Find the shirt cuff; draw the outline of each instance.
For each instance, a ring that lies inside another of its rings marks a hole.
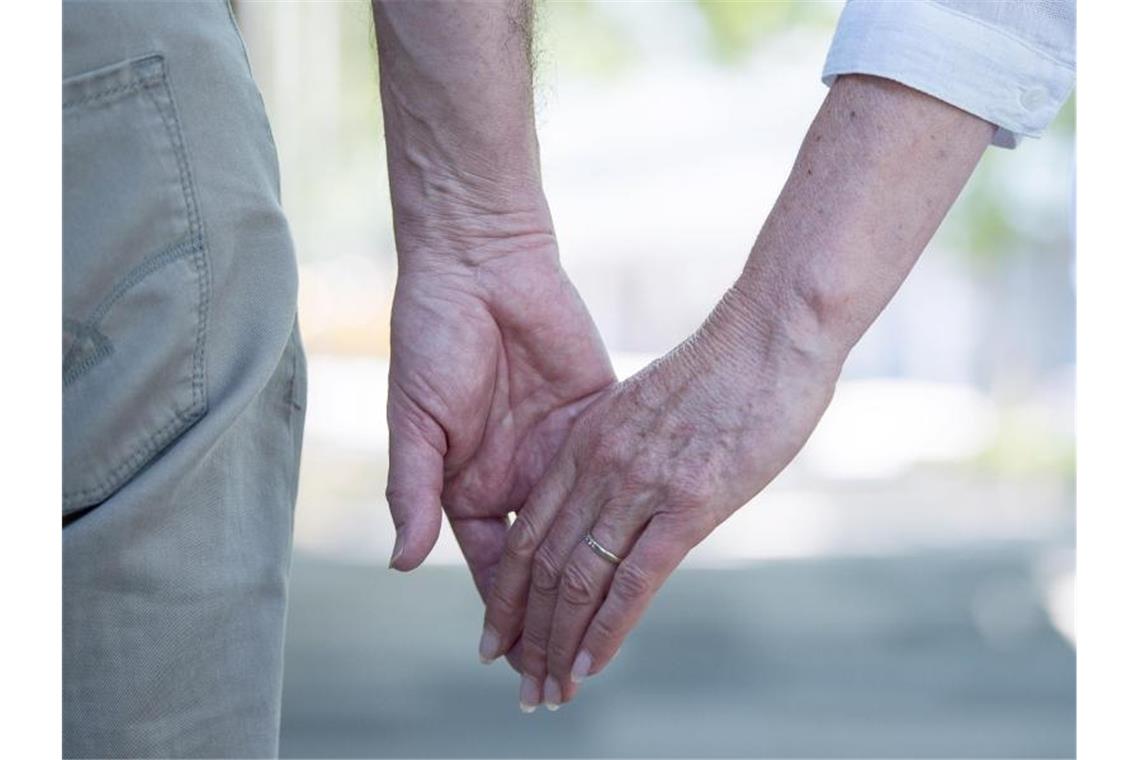
[[[884,3],[851,1],[844,7],[821,77],[828,87],[842,74],[866,74],[890,79],[933,96],[998,126],[992,144],[1000,147],[1015,148],[1021,136],[1039,137],[1061,108],[1073,87],[1075,73],[1073,65],[1060,60],[1004,30],[944,6],[929,2]]]

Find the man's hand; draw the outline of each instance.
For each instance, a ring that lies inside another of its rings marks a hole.
[[[388,497],[398,535],[391,562],[397,569],[410,570],[422,562],[439,536],[442,503],[482,595],[487,596],[494,567],[503,551],[508,512],[517,510],[557,452],[577,413],[615,379],[599,336],[578,295],[559,266],[552,242],[534,250],[506,239],[481,264],[466,264],[451,256],[434,257],[435,266],[410,269],[399,276],[393,309],[391,370],[389,384],[390,467]]]
[[[958,193],[993,134],[994,126],[921,93],[882,79],[852,76],[836,82],[806,137],[790,177],[756,243],[743,274],[703,326],[690,340],[633,378],[604,393],[579,419],[549,473],[535,488],[511,529],[485,619],[505,648],[521,637],[522,707],[528,711],[544,699],[551,708],[573,697],[579,681],[604,667],[645,610],[651,597],[690,549],[779,473],[805,442],[826,407],[845,356],[896,291]],[[621,562],[602,557],[582,540],[589,533]]]
[[[398,535],[390,564],[403,571],[418,567],[435,543],[445,510],[482,596],[487,600],[495,568],[503,552],[509,512],[517,510],[557,452],[576,415],[601,390],[614,382],[613,371],[592,321],[559,264],[551,217],[541,187],[537,138],[534,131],[530,60],[531,5],[527,0],[456,2],[374,2],[388,162],[399,267],[393,310],[389,399],[390,465],[387,495]],[[479,651],[499,653],[507,647],[491,633],[484,637]]]

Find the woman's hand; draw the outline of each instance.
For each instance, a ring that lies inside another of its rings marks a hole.
[[[838,369],[808,328],[793,332],[752,314],[756,310],[732,290],[697,335],[629,380],[604,391],[577,421],[550,470],[531,493],[507,537],[506,547],[488,603],[485,628],[507,648],[521,635],[521,705],[527,712],[544,699],[549,708],[572,699],[580,680],[604,668],[647,607],[652,596],[688,551],[778,474],[802,446],[830,399]],[[616,563],[584,542],[588,533],[605,549],[623,559]]]
[[[804,140],[788,180],[756,242],[742,276],[700,331],[682,346],[625,383],[604,392],[579,419],[547,475],[534,489],[510,532],[486,613],[487,635],[509,647],[522,632],[523,709],[544,700],[551,706],[572,698],[578,681],[603,669],[645,609],[649,599],[689,549],[779,473],[805,442],[828,403],[843,360],[903,281],[994,135],[994,125],[903,85],[874,77],[844,76],[835,82]],[[587,533],[623,560],[615,565],[582,541]]]

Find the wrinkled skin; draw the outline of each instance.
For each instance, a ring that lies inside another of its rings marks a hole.
[[[608,389],[579,417],[559,454],[512,526],[485,619],[503,642],[521,642],[513,657],[524,676],[519,697],[525,709],[544,699],[552,708],[573,698],[579,681],[606,666],[649,604],[650,599],[687,552],[777,475],[801,448],[829,402],[839,367],[819,360],[807,344],[784,338],[753,339],[741,324],[756,321],[728,297],[696,336],[631,378]],[[618,566],[596,555],[582,540],[588,530],[604,546],[624,559]]]
[[[615,378],[601,339],[578,294],[559,265],[553,243],[481,257],[479,265],[453,257],[417,256],[415,265],[402,268],[393,305],[388,411],[391,462],[387,493],[398,535],[391,566],[407,571],[419,565],[436,542],[443,506],[481,595],[486,599],[508,530],[508,514],[519,509],[556,454],[577,415]]]

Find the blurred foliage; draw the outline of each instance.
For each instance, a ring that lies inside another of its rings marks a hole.
[[[964,255],[966,264],[984,276],[998,270],[1002,262],[1021,255],[1068,255],[1072,244],[1067,212],[1058,208],[1059,198],[1031,196],[1010,184],[1025,169],[1024,153],[1039,149],[1038,141],[1026,140],[1018,151],[988,150],[938,234],[945,246]],[[540,71],[554,61],[583,76],[601,78],[613,77],[637,64],[640,53],[629,25],[636,15],[615,13],[605,0],[547,0],[540,4],[537,16],[536,53]],[[704,27],[693,31],[702,34],[709,60],[729,66],[747,61],[767,39],[804,26],[830,32],[843,5],[836,0],[677,0],[693,8]],[[1075,122],[1075,97],[1069,98],[1042,142],[1060,143],[1071,154]],[[653,12],[649,7],[637,13]]]
[[[1049,423],[1046,417],[1030,407],[1014,405],[1004,407],[1000,413],[997,429],[989,444],[972,463],[980,471],[1002,476],[1025,476],[1056,475],[1071,480],[1075,478],[1076,458],[1075,442],[1071,434],[1059,431]]]
[[[540,72],[555,60],[581,74],[596,77],[612,76],[630,65],[636,57],[636,51],[628,33],[614,17],[602,11],[598,3],[586,0],[579,2],[546,2],[541,4],[536,12],[534,39],[534,52],[536,68]]]
[[[347,0],[336,4],[338,46],[322,45],[308,27],[329,12],[330,3],[272,4],[273,13],[281,15],[279,44],[296,46],[262,55],[265,82],[281,81],[267,89],[273,123],[284,137],[279,147],[284,162],[292,167],[285,180],[285,197],[303,262],[338,259],[344,255],[377,255],[387,268],[395,265],[389,217],[374,210],[388,206],[382,144],[375,130],[381,120],[370,3],[365,0]],[[537,98],[540,102],[553,82],[543,82],[545,70],[563,68],[569,80],[612,78],[650,64],[653,45],[664,39],[662,50],[690,57],[685,66],[740,66],[765,55],[775,56],[807,38],[820,45],[829,37],[842,3],[828,1],[676,0],[667,6],[596,0],[536,0],[535,54],[538,72]],[[999,298],[998,276],[1018,259],[1067,261],[1072,251],[1071,179],[1076,97],[1068,101],[1042,140],[1026,139],[1018,150],[988,149],[932,245],[959,259],[993,290],[986,297]],[[295,106],[298,91],[322,90],[329,113]],[[288,135],[303,134],[323,147],[318,153]],[[803,84],[821,89],[817,68]],[[264,12],[250,16],[263,24],[275,16]],[[250,10],[272,5],[248,3]]]
[[[735,0],[693,0],[704,19],[710,32],[711,52],[719,61],[731,63],[741,61],[749,56],[757,43],[772,34],[785,31],[791,26],[807,24],[825,26],[833,24],[840,3],[824,0],[813,1]]]
[[[1075,94],[1066,103],[1041,139],[1024,138],[1017,150],[987,149],[938,235],[965,255],[970,266],[983,275],[995,272],[1003,261],[1022,255],[1069,257],[1073,244],[1069,210],[1065,203],[1073,190],[1071,179],[1066,183],[1063,176],[1049,177],[1050,183],[1058,192],[1052,197],[1026,192],[1026,188],[1014,183],[1023,177],[1027,164],[1025,153],[1042,150],[1058,150],[1072,156],[1075,129]]]
[[[1011,215],[1003,201],[1004,194],[998,190],[995,180],[999,171],[994,162],[988,159],[991,149],[979,164],[973,176],[957,202],[943,229],[945,237],[955,239],[958,243],[952,249],[965,252],[970,264],[983,272],[992,271],[1000,261],[1018,250],[1020,243],[1017,232],[1010,222]]]
[[[614,14],[607,12],[605,0],[548,0],[539,3],[537,15],[536,54],[540,67],[554,59],[580,73],[600,77],[612,76],[635,62],[638,52],[630,33]],[[712,60],[730,64],[744,61],[764,39],[799,25],[827,28],[833,25],[842,3],[837,0],[677,0],[694,7],[702,22],[709,55]],[[547,44],[555,54],[546,55]]]
[[[1075,134],[1076,124],[1076,92],[1073,93],[1062,107],[1053,123],[1051,124],[1050,129],[1071,137]]]

